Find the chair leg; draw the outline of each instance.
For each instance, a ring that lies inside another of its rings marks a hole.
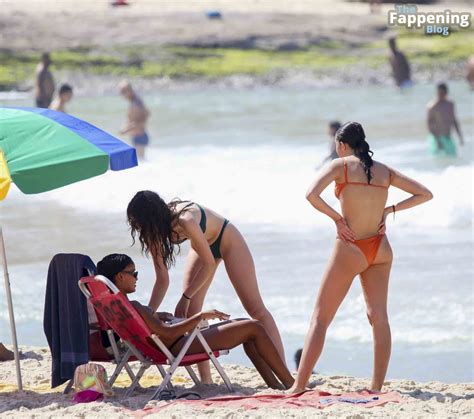
[[[131,385],[127,390],[125,394],[125,397],[129,397],[133,392],[139,383],[139,382],[145,371],[150,365],[146,363],[142,363],[140,368],[135,377]]]
[[[109,380],[108,384],[112,387],[117,378],[121,371],[124,367],[127,369],[127,373],[130,368],[127,363],[129,358],[131,354],[131,350],[129,348],[126,353],[123,355],[122,359],[117,365],[112,375]],[[133,379],[132,376],[132,383],[135,377],[132,371]]]
[[[204,349],[205,349],[209,357],[219,374],[222,378],[229,392],[233,392],[234,391],[230,381],[227,375],[223,369],[219,362],[215,356],[212,350],[209,346],[207,342],[201,333],[198,333],[197,336]]]
[[[163,379],[164,379],[166,375],[166,371],[165,370],[162,366],[163,365],[156,365],[156,366],[160,373]],[[174,388],[172,383],[169,380],[168,387],[170,390]]]
[[[201,382],[200,380],[195,373],[192,367],[188,365],[189,366],[185,366],[185,368],[193,381],[197,385],[201,384]]]
[[[172,367],[170,367],[168,371],[164,377],[162,382],[153,395],[150,400],[154,400],[158,397],[165,387],[169,386],[170,383],[171,385],[171,378],[176,368],[172,369]],[[172,384],[171,387],[172,389]]]
[[[186,342],[183,348],[180,352],[180,353],[175,359],[167,371],[162,383],[161,384],[155,392],[150,400],[154,400],[161,392],[171,381],[171,378],[178,367],[184,355],[184,354],[188,349],[190,345],[190,342]]]

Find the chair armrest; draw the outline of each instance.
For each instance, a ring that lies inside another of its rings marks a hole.
[[[208,328],[209,326],[209,324],[207,320],[201,320],[199,324],[195,327],[199,328],[199,330],[204,330]],[[166,322],[168,324],[177,324],[187,319],[184,318],[175,318],[171,320]]]
[[[206,320],[201,320],[197,327],[200,331],[205,330],[209,328],[209,322]]]

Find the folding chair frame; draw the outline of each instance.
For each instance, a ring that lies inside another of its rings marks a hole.
[[[158,387],[150,400],[159,398],[160,393],[167,387],[171,389],[173,388],[171,381],[172,376],[185,357],[188,350],[191,345],[197,338],[205,350],[208,357],[211,361],[224,382],[230,393],[234,391],[228,377],[202,334],[202,330],[209,328],[207,322],[203,321],[186,335],[186,341],[176,358],[155,334],[150,334],[151,339],[167,359],[166,363],[169,367],[166,372],[162,365],[155,362],[146,357],[132,344],[126,340],[122,340],[128,348],[126,353],[120,357],[112,330],[107,330],[108,335],[111,342],[117,365],[109,381],[111,386],[123,368],[125,368],[131,377],[132,383],[125,393],[126,397],[130,396],[138,385],[140,380],[147,369],[153,365],[156,365],[163,379],[162,383]],[[112,282],[102,275],[96,275],[94,279],[105,284],[112,293],[116,294],[120,292]],[[133,354],[140,363],[140,367],[136,375],[129,371],[128,360]],[[185,368],[196,385],[200,385],[200,381],[190,365],[184,365]],[[79,281],[78,285],[88,300],[93,297],[84,282]],[[222,355],[230,353],[227,349],[226,351],[219,351]]]
[[[133,383],[135,379],[135,375],[130,367],[127,361],[121,365],[121,359],[125,358],[129,359],[131,355],[131,351],[129,349],[121,358],[120,353],[118,348],[117,343],[114,337],[112,329],[106,329],[107,336],[111,345],[114,359],[107,361],[99,361],[102,362],[110,362],[116,364],[116,367],[112,375],[108,381],[108,385],[112,387],[121,371],[125,368],[126,371]],[[74,378],[71,378],[63,391],[63,394],[68,394],[71,390],[74,384]],[[90,276],[94,276],[94,273],[87,269],[87,271]],[[89,297],[84,293],[84,290],[80,287],[81,290],[89,301]],[[97,331],[102,331],[103,329],[99,327]],[[91,304],[88,300],[87,304]]]

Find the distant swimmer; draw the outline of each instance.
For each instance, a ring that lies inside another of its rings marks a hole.
[[[145,148],[149,143],[149,138],[146,129],[146,124],[149,117],[149,112],[146,108],[142,100],[133,89],[130,83],[126,79],[119,84],[120,93],[129,101],[129,106],[126,124],[119,133],[124,134],[128,134],[131,138],[139,159],[143,159],[145,155]]]
[[[329,154],[323,161],[322,164],[326,163],[328,161],[333,160],[338,157],[338,155],[336,151],[336,147],[334,139],[337,131],[341,126],[342,124],[338,121],[331,121],[328,125],[328,134],[330,138],[330,142],[329,145],[330,149]]]
[[[65,113],[66,113],[65,105],[72,99],[73,95],[73,91],[72,87],[68,84],[63,84],[62,86],[61,84],[59,91],[58,96],[52,103],[49,108],[53,110],[59,111]]]
[[[430,133],[429,138],[429,143],[430,151],[434,154],[443,153],[450,156],[456,156],[456,146],[451,136],[451,129],[454,127],[459,137],[460,145],[464,145],[464,141],[460,126],[455,115],[454,103],[447,99],[448,91],[448,86],[444,83],[437,84],[437,98],[428,103],[427,116],[427,121],[428,129]]]
[[[49,69],[51,62],[49,53],[43,53],[40,62],[37,66],[35,76],[35,95],[36,107],[43,108],[48,108],[51,103],[53,96],[55,88],[54,80],[52,74]]]
[[[392,75],[394,79],[396,84],[400,89],[406,88],[412,86],[411,75],[411,71],[409,63],[406,57],[397,47],[396,42],[396,38],[393,37],[389,39],[389,43],[390,53],[389,60],[392,70]]]
[[[381,7],[381,0],[369,0],[370,13],[375,14],[376,14],[380,13]]]
[[[474,91],[474,55],[471,55],[468,61],[468,70],[467,77],[466,77],[472,91],[473,89]]]

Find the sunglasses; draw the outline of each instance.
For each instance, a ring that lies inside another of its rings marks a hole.
[[[123,271],[121,272],[126,273],[135,277],[136,279],[138,276],[138,271]]]

